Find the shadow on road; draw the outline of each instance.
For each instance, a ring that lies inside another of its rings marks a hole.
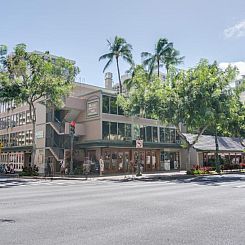
[[[102,181],[108,181],[116,183],[131,182],[145,182],[149,183],[158,182],[167,182],[172,181],[170,182],[180,183],[184,184],[191,183],[202,185],[216,186],[220,186],[224,184],[225,183],[230,183],[239,182],[239,184],[245,184],[245,174],[240,173],[238,174],[232,174],[209,176],[189,176],[185,175],[181,176],[151,176],[143,177],[139,178],[129,177],[123,179],[99,180]]]

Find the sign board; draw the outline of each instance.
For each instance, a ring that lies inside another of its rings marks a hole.
[[[97,98],[96,100],[90,101],[87,102],[87,116],[89,117],[94,116],[98,116],[99,114],[99,101]]]
[[[36,131],[36,133],[35,138],[38,139],[44,138],[44,132],[42,131]]]
[[[143,148],[143,140],[136,140],[136,148]]]

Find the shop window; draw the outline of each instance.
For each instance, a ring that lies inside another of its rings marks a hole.
[[[105,95],[103,95],[102,110],[103,113],[110,113],[109,108],[110,101],[110,97]]]
[[[158,142],[158,128],[156,127],[152,127],[153,135],[153,142]]]
[[[118,156],[116,155],[119,153],[115,152],[112,152],[111,156],[112,162],[112,168],[113,170],[117,170],[118,168],[117,160]]]

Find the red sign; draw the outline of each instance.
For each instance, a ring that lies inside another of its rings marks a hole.
[[[143,148],[143,140],[136,140],[136,148]]]
[[[75,127],[76,123],[77,122],[73,121],[69,124],[73,127]]]

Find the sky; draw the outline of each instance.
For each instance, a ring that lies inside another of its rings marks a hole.
[[[0,26],[0,44],[6,44],[10,53],[17,43],[26,43],[28,50],[48,51],[52,54],[74,60],[80,69],[80,73],[77,78],[78,81],[100,86],[104,86],[104,78],[103,69],[106,61],[98,61],[100,56],[108,52],[107,39],[113,40],[116,35],[123,37],[133,46],[133,55],[135,63],[140,64],[141,60],[140,55],[142,51],[153,52],[156,43],[159,38],[165,38],[174,43],[174,47],[185,57],[184,64],[178,67],[186,69],[196,65],[201,58],[206,58],[212,63],[215,59],[223,67],[230,63],[239,65],[240,72],[245,75],[245,0],[239,0],[150,0],[71,0],[67,1],[63,0],[0,0],[0,11],[1,15]],[[113,73],[114,81],[117,81],[116,65],[115,61],[107,70]],[[120,60],[121,74],[130,67]]]

